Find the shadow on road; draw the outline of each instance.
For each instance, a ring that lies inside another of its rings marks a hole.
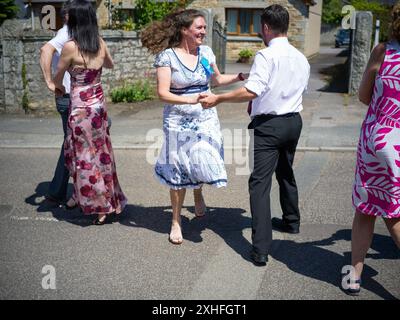
[[[330,237],[323,240],[299,243],[291,240],[275,240],[271,252],[271,256],[275,259],[285,264],[291,270],[304,276],[328,283],[339,288],[341,287],[341,270],[343,266],[351,264],[351,252],[346,252],[342,255],[321,247],[331,246],[338,240],[351,241],[351,228],[338,231]],[[375,234],[371,248],[378,253],[367,255],[367,258],[378,259],[400,259],[400,254],[393,240],[388,236]],[[364,266],[362,290],[367,290],[374,293],[381,298],[389,300],[398,300],[395,297],[373,278],[378,272],[366,264]]]
[[[199,243],[203,241],[201,234],[206,229],[211,230],[218,235],[237,253],[247,260],[249,260],[248,256],[251,249],[251,244],[243,235],[243,230],[251,227],[251,218],[242,215],[247,211],[240,208],[207,207],[206,217],[196,218],[194,214],[194,206],[183,207],[193,214],[193,218],[182,215],[181,222],[184,241]],[[167,238],[170,231],[172,211],[171,206],[153,207],[147,207],[132,205],[128,205],[119,221],[122,224],[128,226],[148,229],[156,232],[165,234]]]
[[[347,48],[343,50],[336,55],[336,57],[349,57],[350,53],[350,49],[348,46]]]
[[[51,212],[54,218],[60,221],[66,221],[79,226],[88,226],[92,224],[93,217],[87,216],[82,215],[79,209],[67,211],[58,204],[45,199],[39,200],[39,198],[44,198],[48,191],[49,186],[50,182],[40,182],[35,189],[35,193],[31,195],[25,199],[25,203],[32,205],[37,207],[36,211],[39,213]],[[72,194],[73,186],[70,182],[68,188],[68,194]]]
[[[335,93],[348,93],[349,82],[350,64],[350,60],[349,58],[342,63],[336,64],[328,67],[322,68],[318,70],[320,74],[322,74],[327,82],[327,85],[317,91]],[[338,57],[349,57],[349,49],[345,49],[336,55]]]
[[[270,252],[270,256],[283,263],[292,271],[310,278],[325,282],[339,288],[342,280],[340,272],[343,266],[350,264],[350,252],[346,252],[342,255],[324,248],[334,245],[336,241],[351,241],[351,229],[342,229],[325,239],[305,242],[296,242],[292,240],[274,240]],[[245,260],[250,261],[249,255],[252,245],[243,235],[243,230],[251,227],[251,218],[244,216],[245,210],[240,208],[209,207],[205,217],[199,218],[194,218],[194,207],[185,207],[193,215],[193,219],[182,215],[182,227],[184,240],[196,243],[203,242],[202,233],[205,229],[211,230],[218,235],[238,254]],[[126,226],[137,228],[144,228],[155,232],[164,234],[168,237],[170,229],[172,211],[170,206],[146,207],[138,205],[128,204],[116,222]],[[38,198],[43,197],[48,189],[49,182],[42,182],[35,188],[35,193],[25,199],[26,203],[37,207],[37,213],[51,212],[54,218],[61,221],[66,221],[72,224],[84,227],[92,225],[93,216],[84,216],[79,209],[71,211],[66,211],[62,208],[45,200],[38,202]],[[367,259],[400,259],[400,253],[390,236],[375,234],[371,247],[374,253],[367,255]],[[372,278],[379,273],[366,264],[364,268],[362,290],[367,290],[384,299],[398,299]]]

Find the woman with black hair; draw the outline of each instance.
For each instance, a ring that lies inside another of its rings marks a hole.
[[[85,214],[98,214],[94,224],[101,225],[110,221],[108,217],[113,213],[119,214],[123,210],[127,200],[119,185],[109,131],[107,127],[107,111],[101,81],[102,68],[113,68],[113,62],[105,42],[99,35],[96,13],[91,3],[86,0],[75,0],[69,10],[68,29],[71,40],[64,45],[54,80],[56,91],[65,92],[62,83],[63,75],[67,70],[71,75],[71,99],[68,122],[67,137],[64,144],[65,162],[74,181],[74,192],[72,198],[66,204],[67,210],[79,206]]]

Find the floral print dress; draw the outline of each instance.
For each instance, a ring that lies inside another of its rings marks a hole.
[[[119,184],[107,120],[107,113],[103,91],[101,84],[101,77],[102,69],[75,68],[70,68],[71,80],[71,99],[67,130],[67,136],[64,146],[65,163],[73,179],[74,185],[73,198],[85,214],[99,214],[120,213],[125,207],[127,200]]]
[[[223,140],[216,108],[203,109],[201,104],[190,105],[186,104],[165,104],[163,115],[163,123],[164,139],[163,146],[155,167],[155,174],[159,181],[172,189],[193,188],[199,188],[205,183],[217,187],[227,186],[227,177],[223,157]],[[170,91],[175,94],[182,95],[196,95],[202,92],[209,92],[208,86],[211,76],[209,65],[216,63],[212,49],[206,46],[199,46],[198,51],[198,61],[196,67],[192,70],[183,64],[172,48],[166,49],[156,56],[154,67],[169,67],[171,71],[171,78]]]
[[[400,218],[400,46],[398,42],[387,43],[384,60],[376,77],[373,95],[367,114],[362,126],[358,146],[356,171],[352,197],[354,206],[359,213],[386,218]]]

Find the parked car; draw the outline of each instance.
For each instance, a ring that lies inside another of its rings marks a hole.
[[[342,46],[348,46],[350,43],[350,29],[346,30],[347,29],[339,29],[336,35],[335,36],[335,47],[338,48]]]

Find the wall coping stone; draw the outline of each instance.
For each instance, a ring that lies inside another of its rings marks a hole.
[[[237,36],[227,36],[227,40],[229,41],[242,42],[262,42],[263,40],[261,38],[255,37]]]

